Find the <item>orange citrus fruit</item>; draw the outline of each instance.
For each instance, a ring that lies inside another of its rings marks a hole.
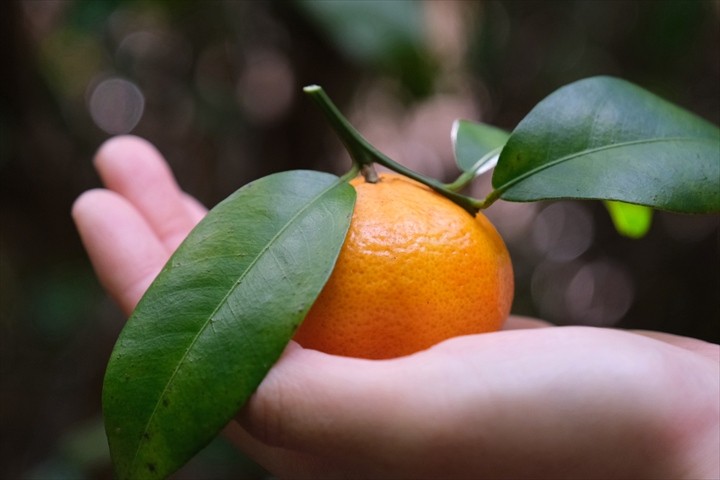
[[[513,274],[509,254],[500,236],[483,214],[473,216],[447,198],[416,182],[397,174],[381,174],[378,183],[367,183],[362,176],[351,181],[358,194],[349,230],[330,278],[295,335],[295,339],[301,346],[339,355],[376,359],[398,357],[422,350],[450,337],[499,330],[508,315],[513,297]]]

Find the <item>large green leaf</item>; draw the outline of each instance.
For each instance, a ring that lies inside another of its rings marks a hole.
[[[216,206],[184,241],[145,294],[117,341],[107,369],[103,392],[104,417],[113,461],[119,479],[164,478],[181,466],[213,438],[247,400],[284,349],[330,275],[348,227],[355,199],[354,188],[332,175],[304,170],[271,175],[245,186]]]
[[[515,201],[532,201],[544,199],[575,198],[618,200],[672,211],[695,213],[720,211],[720,129],[700,118],[626,81],[609,77],[593,77],[563,87],[538,104],[515,129],[503,150],[493,176],[493,186],[500,198]]]

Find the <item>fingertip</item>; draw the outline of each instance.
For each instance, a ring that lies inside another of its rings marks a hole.
[[[152,172],[153,181],[158,178],[165,179],[171,179],[172,175],[163,157],[153,144],[143,138],[131,135],[124,135],[111,138],[103,143],[96,153],[93,161],[96,169],[107,186],[112,189],[121,192],[131,187],[143,177],[138,178],[137,173],[141,171],[146,172]]]
[[[124,152],[128,149],[136,151],[139,149],[149,151],[158,156],[159,153],[153,144],[141,137],[133,135],[120,135],[109,138],[102,143],[95,154],[94,161],[96,167],[116,158],[119,152],[124,157]]]
[[[191,221],[196,224],[207,214],[207,209],[202,203],[192,196],[186,193],[183,193],[183,198],[187,212]]]
[[[70,213],[72,218],[76,224],[82,224],[92,219],[92,217],[104,211],[108,202],[115,202],[117,194],[106,189],[100,188],[93,188],[82,193],[76,198],[71,207]]]
[[[87,209],[91,207],[94,202],[92,200],[100,189],[94,189],[83,192],[79,195],[74,201],[71,206],[70,213],[73,220],[77,223],[78,219],[82,218]]]

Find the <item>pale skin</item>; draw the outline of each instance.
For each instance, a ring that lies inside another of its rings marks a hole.
[[[666,333],[578,327],[555,327],[536,319],[510,317],[503,332],[450,339],[422,352],[395,360],[371,361],[328,355],[291,343],[249,402],[224,431],[236,446],[280,478],[577,478],[720,479],[720,346]],[[101,284],[128,315],[167,259],[207,210],[180,189],[163,158],[148,142],[127,136],[111,139],[101,147],[94,162],[106,188],[84,192],[74,204],[72,214]]]

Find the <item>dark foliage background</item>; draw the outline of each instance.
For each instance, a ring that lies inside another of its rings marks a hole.
[[[452,121],[463,116],[510,129],[542,98],[565,83],[596,74],[614,75],[635,82],[717,124],[720,120],[720,28],[718,2],[706,1],[494,1],[392,2],[332,1],[68,0],[64,1],[10,0],[2,6],[2,102],[0,110],[0,433],[0,478],[112,478],[100,416],[100,391],[105,363],[124,319],[98,287],[69,217],[71,203],[82,191],[100,185],[90,163],[95,149],[113,134],[130,133],[150,139],[167,157],[183,187],[210,207],[249,180],[280,170],[310,168],[342,172],[348,161],[314,106],[300,94],[303,85],[320,83],[370,140],[396,159],[424,172],[450,179],[454,174],[449,134]],[[561,202],[538,205],[497,204],[487,212],[506,238],[514,259],[517,281],[515,313],[540,316],[560,324],[583,324],[656,329],[720,342],[718,217],[658,214],[647,238],[632,241],[616,234],[601,204]],[[175,477],[179,478],[263,478],[266,474],[219,439]],[[486,180],[477,182],[478,196],[488,189]]]

